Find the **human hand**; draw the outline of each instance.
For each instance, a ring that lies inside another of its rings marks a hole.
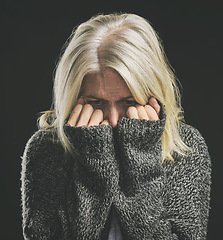
[[[129,107],[126,113],[127,115],[127,117],[137,119],[155,120],[159,120],[159,115],[161,108],[157,101],[154,97],[151,97],[149,100],[149,104],[144,106],[138,104],[134,106]]]
[[[109,124],[108,120],[103,120],[103,114],[102,110],[98,109],[94,109],[91,104],[85,104],[83,97],[80,97],[77,102],[77,104],[74,108],[71,113],[68,121],[67,124],[73,127],[80,127],[84,126],[87,127],[97,125],[95,126],[102,125],[109,125]]]

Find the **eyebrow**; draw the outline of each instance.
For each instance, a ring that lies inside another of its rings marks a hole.
[[[104,100],[106,99],[96,97],[92,95],[88,95],[88,96],[85,97],[88,98],[93,98],[99,100]],[[126,100],[131,98],[135,99],[134,98],[133,96],[129,96],[119,99],[122,100]]]

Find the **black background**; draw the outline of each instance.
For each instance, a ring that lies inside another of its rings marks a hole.
[[[56,62],[63,44],[69,36],[74,27],[97,13],[126,12],[136,13],[148,19],[163,41],[167,56],[176,73],[177,78],[181,81],[183,88],[182,102],[185,113],[185,118],[187,123],[199,129],[208,144],[213,166],[212,179],[211,207],[208,231],[208,239],[218,239],[222,235],[221,222],[223,197],[222,196],[223,170],[222,157],[220,153],[220,145],[222,145],[222,74],[222,46],[223,38],[222,29],[223,11],[219,1],[178,0],[160,0],[152,1],[148,0],[126,1],[70,1],[66,0],[56,1],[36,1],[28,0],[20,1],[16,0],[0,1],[1,19],[1,65],[1,96],[3,104],[1,116],[2,155],[1,162],[1,215],[2,221],[0,235],[0,239],[22,239],[21,218],[20,183],[21,159],[25,145],[30,136],[37,130],[36,121],[39,112],[50,108],[52,97],[53,75]]]

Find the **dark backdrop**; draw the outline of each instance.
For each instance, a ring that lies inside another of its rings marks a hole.
[[[98,13],[109,13],[115,11],[129,12],[138,14],[148,19],[159,34],[164,43],[164,47],[169,60],[183,86],[183,106],[187,123],[198,128],[206,140],[213,163],[211,205],[208,239],[218,239],[222,234],[221,224],[222,208],[222,172],[223,166],[220,151],[222,125],[222,102],[221,98],[222,92],[222,42],[223,38],[222,29],[223,12],[219,1],[185,0],[179,1],[175,0],[115,1],[74,1],[63,0],[59,1],[1,0],[0,5],[1,15],[1,70],[2,98],[3,106],[1,118],[4,122],[1,125],[2,139],[1,143],[3,154],[1,160],[1,213],[2,221],[0,234],[2,239],[22,239],[21,219],[20,182],[21,158],[25,145],[30,136],[37,130],[36,119],[40,111],[46,110],[50,108],[53,82],[53,71],[62,46],[71,33],[73,27]]]

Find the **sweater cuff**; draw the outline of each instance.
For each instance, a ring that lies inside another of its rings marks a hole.
[[[119,156],[120,168],[120,183],[121,187],[125,194],[130,195],[134,194],[142,189],[145,185],[163,175],[163,169],[161,163],[161,155],[162,151],[161,144],[161,137],[164,130],[166,117],[164,107],[163,107],[160,115],[161,119],[156,121],[136,119],[122,119],[119,122],[118,127],[115,133],[117,143],[116,147],[120,154]]]
[[[66,124],[64,128],[65,133],[74,151],[75,159],[77,160],[79,167],[80,165],[83,167],[89,172],[95,174],[100,178],[106,179],[110,178],[115,175],[117,178],[118,168],[117,163],[115,157],[114,143],[112,129],[111,125],[104,125],[85,127],[72,127]]]
[[[113,143],[112,128],[110,125],[104,125],[85,127],[73,127],[67,124],[64,125],[64,130],[67,137],[72,147],[76,152],[78,154],[96,153],[95,152],[95,151],[99,154],[104,151],[105,151],[108,146],[110,146],[111,147]]]
[[[118,133],[119,141],[121,142],[125,145],[136,147],[140,149],[147,148],[148,148],[156,144],[160,139],[164,131],[165,127],[166,118],[165,109],[163,105],[161,105],[160,120],[153,120],[137,119],[123,118],[118,121]]]

